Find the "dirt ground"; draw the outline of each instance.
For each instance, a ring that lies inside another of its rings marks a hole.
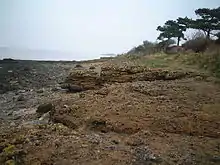
[[[165,165],[192,165],[196,164],[207,165],[220,165],[220,86],[213,77],[202,72],[183,68],[165,67],[153,67],[147,64],[139,66],[136,61],[123,58],[117,58],[105,61],[95,61],[82,63],[78,66],[74,63],[57,63],[43,64],[47,72],[35,69],[37,79],[30,77],[26,77],[30,82],[25,87],[6,92],[0,95],[1,126],[0,139],[0,164],[45,165],[95,164],[111,165],[115,164],[150,165],[158,164]],[[43,103],[52,103],[54,109],[49,112],[49,124],[47,118],[39,121],[39,116],[36,112],[38,106]],[[80,92],[69,92],[60,88],[62,83],[68,83],[68,87],[81,88]],[[42,64],[31,65],[42,69]],[[25,72],[33,72],[33,68]],[[44,82],[36,81],[40,79]]]

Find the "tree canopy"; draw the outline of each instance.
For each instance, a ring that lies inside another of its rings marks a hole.
[[[211,33],[212,35],[212,31],[216,31],[220,30],[220,7],[212,9],[205,8],[202,8],[195,10],[195,14],[200,17],[199,18],[194,20],[187,17],[183,18],[179,18],[177,19],[180,24],[184,25],[188,28],[196,29],[201,30],[205,33],[206,36],[209,40]]]
[[[186,26],[182,24],[180,24],[176,21],[172,20],[168,20],[163,26],[159,26],[158,25],[157,30],[161,32],[158,38],[160,40],[168,39],[166,40],[168,40],[172,38],[177,38],[177,45],[179,45],[181,39],[185,39],[184,37],[184,33],[182,32],[186,31]]]
[[[184,33],[188,28],[195,29],[203,31],[207,39],[210,39],[211,34],[212,35],[217,36],[219,39],[220,25],[220,7],[212,9],[206,8],[200,8],[196,10],[195,9],[195,13],[198,17],[197,19],[193,19],[186,17],[182,18],[180,17],[176,20],[167,20],[163,26],[158,26],[157,29],[160,33],[157,39],[164,41],[164,40],[168,40],[173,38],[177,38],[177,45],[179,45],[181,39],[185,39],[184,34]]]

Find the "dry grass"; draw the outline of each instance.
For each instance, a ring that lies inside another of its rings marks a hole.
[[[154,55],[138,56],[133,55],[135,56],[129,55],[129,59],[134,61],[135,64],[147,66],[151,68],[163,68],[171,70],[189,70],[197,72],[209,73],[210,74],[217,77],[220,77],[220,48],[215,45],[211,45],[205,52],[201,53],[188,53],[176,54],[168,55],[163,53],[159,53]]]

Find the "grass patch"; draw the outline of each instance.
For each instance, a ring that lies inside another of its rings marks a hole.
[[[174,70],[186,70],[197,71],[205,73],[210,72],[208,73],[212,75],[220,78],[220,48],[214,45],[215,46],[211,47],[204,52],[202,53],[193,53],[173,54],[169,54],[159,53],[152,55],[145,55],[147,56],[139,55],[127,55],[123,57],[125,57],[131,61],[134,62],[139,65],[143,65],[152,68],[162,68]]]
[[[143,64],[149,66],[151,68],[164,68],[169,66],[168,63],[165,62],[164,59],[160,59],[156,58],[155,59],[147,60],[143,62]]]

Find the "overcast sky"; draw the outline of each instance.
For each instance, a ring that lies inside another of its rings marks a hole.
[[[126,51],[139,44],[144,40],[148,40],[155,41],[158,35],[156,27],[163,24],[167,19],[175,19],[180,16],[184,16],[195,17],[194,10],[201,7],[209,7],[211,8],[220,6],[220,0],[0,0],[0,45],[13,48],[49,50],[56,50],[73,53],[65,55],[70,57],[56,57],[62,59],[69,59],[78,58],[90,59],[105,53],[121,53]],[[26,58],[21,55],[21,58]]]

